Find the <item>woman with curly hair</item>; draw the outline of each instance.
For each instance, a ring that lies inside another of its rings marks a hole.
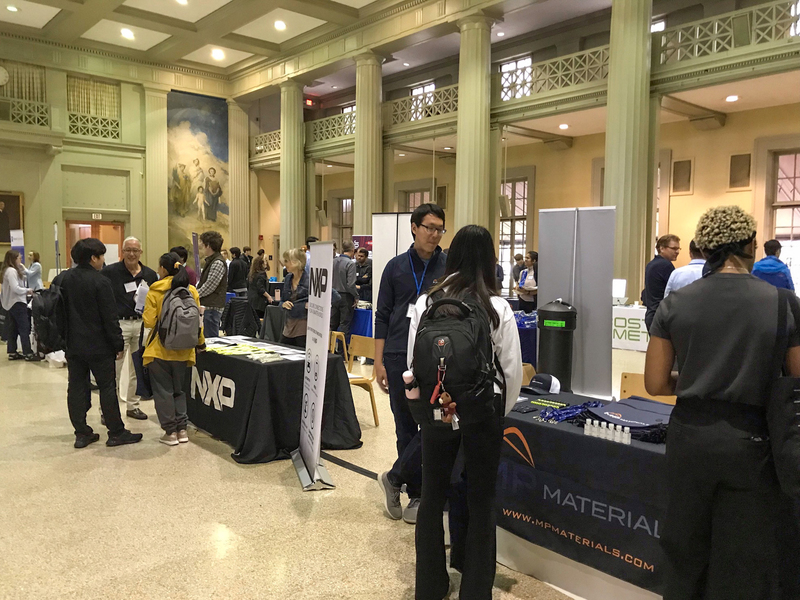
[[[773,367],[778,321],[779,297],[777,289],[750,274],[754,261],[756,224],[752,216],[735,206],[711,208],[699,220],[694,240],[709,261],[705,277],[668,295],[661,303],[651,326],[644,381],[648,392],[655,395],[677,395],[677,403],[671,417],[667,439],[667,465],[669,500],[662,540],[668,565],[664,600],[684,600],[706,598],[766,599],[779,598],[777,578],[776,508],[781,498],[767,430],[766,407],[775,375]],[[794,377],[800,376],[800,340],[791,309],[787,311],[789,347],[785,357],[788,371]],[[670,373],[677,356],[678,374]],[[799,308],[792,297],[787,308]]]

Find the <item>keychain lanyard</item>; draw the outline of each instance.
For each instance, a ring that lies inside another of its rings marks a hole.
[[[418,280],[416,275],[410,250],[409,249],[408,254],[412,275],[414,279],[416,287],[416,297],[419,298],[424,281],[425,276],[428,268],[433,258],[433,255],[425,266],[423,272],[421,281]]]

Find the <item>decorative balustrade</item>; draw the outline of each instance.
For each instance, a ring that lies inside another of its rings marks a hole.
[[[425,118],[458,112],[458,85],[452,85],[436,89],[432,92],[402,98],[387,103],[392,125],[396,125],[420,120]]]
[[[279,129],[275,131],[268,132],[255,136],[254,140],[255,144],[254,151],[254,155],[257,155],[280,151],[281,145],[281,133]]]
[[[10,122],[20,124],[37,126],[50,128],[51,124],[50,117],[50,104],[16,99],[7,99],[10,103]]]
[[[356,113],[354,112],[340,114],[325,118],[316,120],[310,122],[311,130],[311,143],[320,142],[354,134],[356,123]]]
[[[744,46],[754,45],[786,40],[800,35],[800,3],[795,0],[783,0],[766,4],[689,23],[654,34],[653,40],[660,65],[667,65],[709,56]]]
[[[71,112],[68,115],[69,133],[73,135],[89,136],[94,137],[115,140],[120,140],[120,119],[107,118]]]

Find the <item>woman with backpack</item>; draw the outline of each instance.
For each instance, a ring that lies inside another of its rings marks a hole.
[[[0,303],[7,312],[5,333],[7,341],[8,360],[17,360],[35,361],[39,358],[32,352],[30,340],[30,319],[27,309],[28,296],[33,291],[26,288],[24,284],[25,270],[21,263],[21,257],[19,252],[10,249],[5,255],[0,271],[0,281],[2,281],[2,289],[0,293]],[[23,354],[17,353],[17,339],[18,335],[22,344]]]
[[[461,446],[464,452],[469,518],[460,594],[460,600],[491,600],[496,566],[495,527],[495,488],[503,435],[503,419],[518,398],[522,381],[522,365],[520,345],[514,314],[508,302],[499,296],[495,274],[496,257],[491,233],[481,226],[468,225],[457,232],[448,252],[445,275],[430,291],[419,298],[412,311],[408,347],[409,366],[420,385],[420,400],[409,400],[410,408],[430,408],[431,386],[423,383],[430,380],[431,368],[435,380],[437,367],[426,363],[424,342],[432,329],[441,328],[453,354],[449,358],[452,373],[459,371],[457,361],[467,362],[485,353],[483,365],[487,372],[481,382],[481,400],[469,393],[459,393],[459,377],[444,377],[443,387],[455,404],[455,414],[461,417],[456,429],[451,423],[421,420],[422,458],[422,496],[416,524],[416,600],[440,600],[448,595],[450,582],[446,566],[443,524],[443,513],[454,464]],[[458,320],[471,322],[462,331],[483,331],[475,341],[484,348],[459,348],[457,336]],[[457,306],[445,305],[441,311],[438,303],[443,300],[457,302]],[[435,338],[432,345],[443,346],[446,340]]]
[[[164,433],[159,441],[171,447],[189,441],[187,431],[188,417],[185,385],[187,368],[195,364],[195,347],[202,351],[205,347],[200,311],[199,295],[195,287],[189,284],[189,277],[180,257],[174,253],[167,253],[160,256],[158,271],[160,279],[150,286],[146,299],[143,315],[144,328],[152,329],[143,354],[143,362],[149,373],[157,416]],[[196,306],[197,312],[191,310]]]

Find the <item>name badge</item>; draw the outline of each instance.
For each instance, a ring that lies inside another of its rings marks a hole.
[[[415,304],[411,303],[412,304],[409,304],[406,317],[410,319],[411,318],[413,317]]]
[[[124,284],[125,292],[127,293],[131,293],[135,292],[137,288],[137,284],[134,282],[129,282]]]

